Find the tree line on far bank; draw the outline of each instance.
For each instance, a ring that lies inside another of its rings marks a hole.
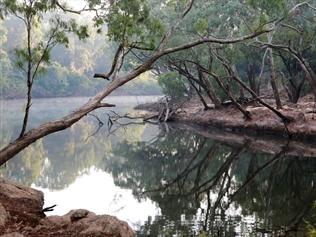
[[[103,70],[104,65],[109,66],[115,44],[105,40],[103,35],[91,32],[87,41],[78,40],[74,35],[69,35],[69,43],[67,47],[60,45],[52,49],[51,53],[50,62],[44,66],[43,70],[37,77],[36,83],[34,83],[33,94],[33,98],[69,97],[67,96],[92,96],[105,84],[101,81],[91,79],[95,71]],[[20,20],[11,16],[0,22],[0,89],[1,87],[0,99],[20,99],[26,97],[27,89],[25,85],[25,74],[17,66],[17,59],[15,50],[23,46],[26,35]],[[118,95],[154,95],[161,94],[161,90],[156,80],[152,79],[150,75],[148,74],[133,83],[126,86],[116,93]],[[35,37],[45,38],[46,27],[42,26],[36,30]],[[46,17],[42,25],[47,24],[48,19]]]

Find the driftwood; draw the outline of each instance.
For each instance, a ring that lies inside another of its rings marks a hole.
[[[185,101],[183,102],[177,102],[171,101],[168,97],[164,97],[158,102],[159,104],[159,111],[154,114],[149,116],[149,117],[143,119],[144,122],[150,122],[159,123],[163,122],[164,123],[172,120],[174,114],[181,109]]]
[[[236,103],[237,102],[242,105],[247,105],[253,102],[256,102],[256,99],[254,99],[246,97],[238,97],[240,98],[236,99]],[[229,100],[225,100],[227,101],[224,101],[220,104],[225,107],[232,105],[234,105],[233,101]]]

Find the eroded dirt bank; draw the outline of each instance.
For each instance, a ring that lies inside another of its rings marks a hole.
[[[205,111],[200,102],[196,99],[191,100],[181,104],[172,115],[169,120],[173,121],[191,123],[209,127],[212,126],[228,130],[246,132],[260,134],[270,134],[301,139],[316,139],[316,104],[312,96],[305,96],[296,104],[285,102],[283,103],[283,107],[279,111],[284,115],[292,120],[290,123],[285,124],[277,115],[267,108],[255,102],[249,103],[243,106],[246,110],[250,112],[252,119],[246,119],[242,113],[233,105],[225,106],[219,109],[210,109]],[[150,117],[158,113],[160,107],[159,103],[154,103],[137,106],[136,109],[141,110],[143,115]],[[273,100],[266,100],[267,103],[273,105]]]
[[[119,220],[115,217],[106,215],[98,215],[83,209],[70,211],[69,213],[63,216],[52,216],[46,217],[43,211],[44,198],[43,193],[34,189],[23,186],[19,184],[2,179],[0,179],[0,236],[5,237],[89,237],[130,237],[134,236],[133,230],[124,222]]]

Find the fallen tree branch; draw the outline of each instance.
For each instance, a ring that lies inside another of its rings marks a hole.
[[[123,115],[120,115],[114,111],[111,111],[111,113],[108,113],[108,135],[106,136],[109,136],[113,134],[118,130],[122,128],[124,128],[124,130],[127,126],[134,125],[144,125],[145,123],[145,121],[143,116],[136,116],[134,117],[127,114]],[[141,120],[140,122],[120,122],[121,119],[138,120],[142,119]],[[113,126],[117,126],[114,128],[113,130]]]

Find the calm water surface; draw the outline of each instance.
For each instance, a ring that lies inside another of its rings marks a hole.
[[[0,169],[1,176],[14,180],[41,190],[45,193],[45,206],[58,205],[51,214],[66,214],[70,209],[81,208],[88,209],[98,214],[110,214],[128,222],[137,232],[137,236],[315,236],[316,226],[316,160],[315,155],[316,148],[313,144],[289,143],[285,141],[246,139],[219,132],[206,133],[205,129],[189,129],[175,124],[167,125],[133,125],[112,128],[116,131],[109,134],[108,123],[109,108],[94,112],[105,125],[94,135],[99,123],[93,116],[88,116],[68,130],[48,136],[28,148]],[[32,106],[30,128],[43,122],[60,117],[71,111],[88,99],[86,98],[67,98],[65,99],[45,99],[35,100]],[[23,100],[0,101],[1,120],[0,130],[2,146],[17,135],[21,125]],[[132,108],[137,104],[155,100],[155,97],[111,97],[107,102],[117,104],[115,111],[121,114],[132,113]]]

